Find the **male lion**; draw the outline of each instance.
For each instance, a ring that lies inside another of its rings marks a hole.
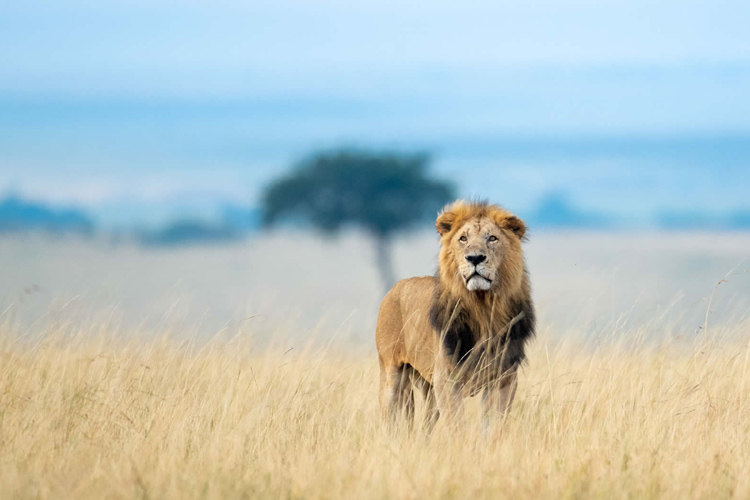
[[[385,420],[393,420],[404,413],[410,423],[414,413],[413,387],[421,390],[426,402],[426,423],[431,429],[441,412],[455,422],[461,413],[462,398],[481,392],[485,426],[491,412],[505,413],[515,396],[517,368],[523,360],[525,343],[534,334],[535,316],[521,244],[524,239],[525,225],[520,219],[496,205],[459,200],[443,209],[435,222],[441,241],[438,271],[436,277],[416,277],[399,281],[382,300],[377,323],[376,338],[380,369],[380,404]]]

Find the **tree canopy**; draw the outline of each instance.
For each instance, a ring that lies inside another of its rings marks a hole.
[[[271,225],[286,217],[307,220],[317,228],[326,231],[336,231],[348,224],[360,226],[379,238],[384,238],[428,216],[433,216],[442,205],[454,198],[454,187],[450,183],[430,178],[426,173],[431,159],[427,154],[407,154],[344,149],[314,154],[300,162],[290,174],[275,181],[269,186],[263,198],[263,220],[266,225]]]

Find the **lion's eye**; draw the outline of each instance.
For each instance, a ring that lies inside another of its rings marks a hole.
[[[491,242],[497,241],[499,239],[496,236],[492,235],[490,237],[489,235],[488,241]]]
[[[459,238],[460,243],[461,242],[465,242],[463,243],[467,242],[468,238],[467,239],[466,235],[464,235]]]

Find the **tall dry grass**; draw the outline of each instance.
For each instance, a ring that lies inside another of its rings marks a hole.
[[[203,345],[162,338],[151,340],[85,330],[73,335],[52,328],[34,339],[6,327],[0,334],[0,498],[473,498],[652,498],[750,498],[750,353],[746,325],[723,331],[715,326],[708,339],[647,341],[645,331],[623,332],[604,340],[550,342],[544,333],[532,345],[512,412],[485,437],[480,432],[477,401],[469,400],[465,425],[454,434],[439,426],[429,438],[419,431],[389,435],[381,429],[376,401],[377,367],[374,353],[353,355],[327,348],[291,349],[255,348],[252,339],[215,340]]]

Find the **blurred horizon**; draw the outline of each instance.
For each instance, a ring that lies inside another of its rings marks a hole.
[[[459,197],[485,199],[503,205],[526,219],[529,225],[543,228],[634,229],[689,229],[733,230],[750,228],[750,200],[746,194],[750,183],[750,138],[729,135],[701,137],[602,137],[473,139],[442,143],[442,155],[433,148],[401,148],[390,146],[386,150],[410,152],[427,151],[434,159],[432,173],[457,184]],[[157,168],[100,170],[94,174],[74,168],[22,173],[0,187],[0,231],[11,218],[7,209],[20,205],[53,212],[72,211],[87,219],[92,227],[105,232],[154,230],[189,221],[213,225],[229,222],[245,231],[259,229],[259,193],[276,177],[288,171],[307,155],[252,168],[238,167],[215,171],[209,167]],[[194,154],[196,163],[210,161],[210,153]],[[283,157],[283,146],[275,152]]]

